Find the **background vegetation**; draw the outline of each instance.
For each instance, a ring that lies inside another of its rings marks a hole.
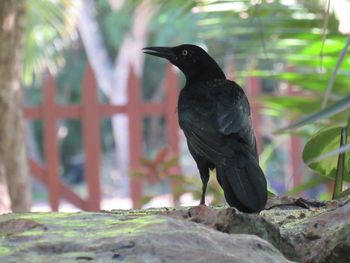
[[[271,186],[280,194],[284,193],[295,194],[332,181],[339,170],[338,157],[343,153],[344,161],[339,163],[346,182],[350,180],[349,144],[345,143],[339,151],[341,127],[347,127],[349,105],[350,61],[348,54],[350,23],[345,12],[350,5],[349,1],[296,0],[234,1],[182,1],[156,1],[138,0],[132,1],[110,0],[88,1],[69,1],[29,0],[27,4],[23,82],[26,104],[35,105],[41,103],[41,90],[43,75],[47,69],[56,74],[59,91],[57,100],[61,103],[80,103],[80,90],[84,69],[87,63],[93,64],[97,76],[112,70],[119,65],[119,58],[130,57],[124,46],[134,42],[137,51],[137,45],[159,45],[170,46],[182,43],[193,43],[203,46],[236,81],[244,86],[246,77],[254,75],[263,78],[263,96],[251,99],[263,102],[263,120],[273,124],[263,134],[265,143],[261,158],[262,165],[271,181]],[[62,176],[67,176],[75,166],[83,161],[81,147],[80,123],[76,121],[62,121],[60,125],[61,135]],[[281,167],[290,161],[284,148],[289,135],[299,136],[306,144],[303,154],[304,161],[311,169],[305,170],[305,182],[293,189],[286,187],[288,174]],[[164,62],[143,57],[142,53],[134,52],[143,84],[143,99],[155,99],[159,97],[159,76],[164,70]],[[164,134],[157,129],[150,132],[151,127],[162,127],[163,119],[144,121],[144,131],[147,139],[144,150],[146,159],[152,160],[166,144]],[[30,134],[29,139],[35,142],[29,153],[43,160],[41,139],[42,127],[39,121],[29,125]],[[116,140],[113,129],[113,120],[107,120],[102,123],[104,153],[111,153],[115,150]],[[91,56],[91,41],[84,37],[84,28],[90,20],[96,27],[92,33],[96,46],[105,56],[104,60]],[[98,77],[102,100],[114,102],[108,94],[109,85]],[[326,188],[319,188],[312,196],[320,197],[326,192]],[[181,156],[180,161],[184,167],[188,163],[186,157]],[[81,14],[90,14],[87,21]],[[192,172],[185,167],[184,173]],[[163,190],[152,192],[157,194]]]

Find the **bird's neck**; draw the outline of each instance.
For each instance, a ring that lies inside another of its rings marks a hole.
[[[186,74],[186,85],[190,85],[195,83],[200,82],[208,81],[218,79],[226,79],[225,75],[218,65],[212,65],[210,66],[204,66],[195,71],[193,71],[189,74]]]

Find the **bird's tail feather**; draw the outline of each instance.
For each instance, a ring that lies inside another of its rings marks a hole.
[[[244,212],[260,212],[264,207],[267,200],[267,184],[265,176],[258,163],[257,159],[252,156],[249,152],[240,152],[242,153],[236,154],[234,158],[227,159],[220,165],[216,167],[218,180],[224,190],[225,198],[228,204],[235,207]]]

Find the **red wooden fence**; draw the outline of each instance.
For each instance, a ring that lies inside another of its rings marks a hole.
[[[57,211],[59,207],[59,202],[62,197],[82,210],[95,211],[100,210],[101,192],[99,175],[101,151],[100,138],[100,120],[104,117],[123,113],[129,116],[130,158],[129,169],[133,170],[139,168],[139,161],[142,155],[142,118],[146,116],[165,116],[169,149],[177,156],[179,151],[178,142],[178,129],[176,107],[179,87],[176,74],[169,65],[166,70],[165,93],[165,98],[163,102],[144,102],[141,98],[141,90],[139,80],[132,69],[128,80],[128,105],[122,105],[100,104],[98,100],[97,86],[92,69],[88,66],[85,73],[82,91],[82,105],[57,105],[55,101],[56,86],[53,77],[49,74],[43,89],[43,105],[36,107],[24,107],[24,114],[27,119],[39,119],[43,121],[44,145],[45,164],[41,165],[29,158],[29,163],[32,174],[48,187],[49,199],[52,210]],[[57,120],[70,118],[81,119],[83,128],[83,142],[85,155],[84,172],[88,190],[88,198],[84,200],[76,194],[65,184],[60,180],[59,169],[59,150],[57,138]],[[131,177],[131,195],[134,207],[139,207],[142,192],[141,182]]]
[[[100,209],[101,194],[100,177],[99,173],[100,169],[101,147],[100,138],[100,120],[105,117],[110,117],[116,114],[126,114],[129,119],[129,136],[130,140],[129,161],[129,170],[136,170],[140,168],[140,159],[143,155],[142,148],[143,137],[142,130],[142,119],[146,116],[164,116],[166,123],[166,132],[169,148],[173,154],[178,155],[179,151],[178,121],[176,109],[179,86],[176,74],[170,65],[166,69],[165,86],[165,99],[161,102],[142,102],[140,82],[132,69],[128,81],[128,103],[123,105],[99,104],[97,86],[92,69],[88,66],[85,72],[82,91],[82,105],[58,105],[55,101],[56,86],[53,77],[49,74],[43,88],[43,102],[41,106],[23,108],[26,119],[39,119],[43,121],[43,131],[45,163],[41,165],[29,158],[29,163],[32,174],[48,187],[49,199],[52,210],[58,211],[60,199],[64,198],[82,210],[95,211]],[[59,169],[59,150],[57,136],[57,120],[62,119],[69,119],[72,118],[82,120],[84,153],[85,153],[84,172],[89,196],[85,201],[60,180]],[[252,118],[256,136],[258,149],[260,153],[263,147],[260,129],[261,125],[260,114],[260,105],[254,101],[251,105],[252,109]],[[139,207],[142,193],[142,184],[135,178],[131,176],[130,185],[130,192],[134,207]],[[258,96],[261,92],[261,86],[260,79],[252,77],[247,80],[246,92],[249,98]],[[292,166],[295,170],[300,164],[300,146],[299,141],[292,141]],[[296,181],[302,180],[302,175],[298,174]]]
[[[260,110],[261,106],[257,101],[257,99],[261,93],[261,79],[257,77],[250,77],[248,78],[247,78],[245,90],[246,93],[250,102],[251,111],[252,123],[256,139],[256,143],[258,152],[259,154],[262,153],[263,149],[262,135],[261,130],[261,115]]]

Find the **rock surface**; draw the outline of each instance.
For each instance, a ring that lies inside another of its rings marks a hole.
[[[274,262],[279,263],[288,262],[279,251],[266,241],[258,237],[244,234],[234,235],[219,232],[199,224],[185,220],[172,218],[162,215],[141,215],[123,214],[89,213],[83,212],[72,214],[46,213],[42,214],[12,214],[1,216],[0,229],[1,233],[0,262],[83,262],[87,261],[98,262],[228,262],[255,262],[258,258],[262,262]]]
[[[314,203],[303,203],[296,199],[288,198],[276,198],[269,200],[267,207],[279,206],[269,210],[264,210],[259,214],[242,214],[231,208],[213,208],[202,206],[189,208],[159,209],[120,211],[104,211],[97,213],[82,212],[78,213],[39,213],[9,214],[0,216],[0,262],[144,262],[255,262],[350,262],[350,200],[334,201],[322,204]]]

